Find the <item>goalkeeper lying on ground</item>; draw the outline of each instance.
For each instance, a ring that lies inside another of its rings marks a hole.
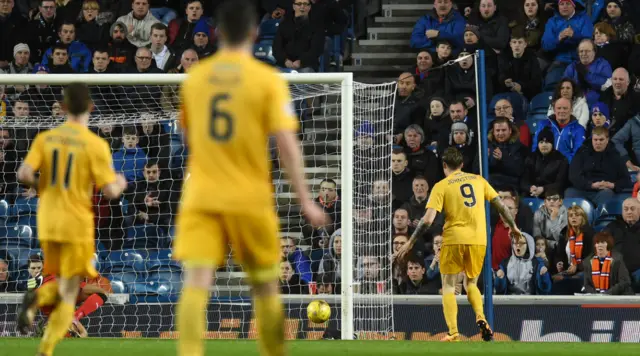
[[[112,289],[109,280],[101,276],[91,279],[87,279],[80,284],[80,291],[76,303],[78,306],[75,312],[73,321],[67,337],[87,337],[88,333],[80,320],[92,313],[102,306],[107,300],[107,294],[112,293]],[[28,290],[37,289],[54,280],[55,276],[48,275],[42,276],[43,260],[40,255],[32,255],[29,259],[29,264],[28,269],[31,277],[28,281]],[[54,308],[50,307],[45,307],[40,310],[46,319]],[[44,324],[43,324],[37,329],[44,330]]]

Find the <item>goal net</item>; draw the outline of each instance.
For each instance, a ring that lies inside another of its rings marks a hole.
[[[95,106],[89,127],[109,142],[116,170],[125,174],[130,186],[119,201],[109,201],[96,191],[93,197],[96,229],[96,266],[102,278],[86,282],[106,290],[109,298],[104,305],[81,320],[91,336],[176,338],[174,319],[176,305],[182,286],[182,267],[170,258],[182,183],[190,177],[185,170],[188,148],[183,143],[177,117],[179,84],[184,75],[118,75],[16,75],[0,76],[1,119],[0,138],[0,335],[15,335],[15,317],[22,292],[41,284],[41,253],[36,222],[38,194],[17,184],[16,170],[37,134],[64,121],[61,103],[64,85],[72,81],[84,81],[90,85]],[[307,181],[316,200],[335,219],[332,225],[316,230],[305,222],[287,177],[280,168],[275,144],[270,144],[274,198],[280,220],[282,256],[280,283],[285,302],[287,338],[385,338],[393,329],[390,255],[391,197],[390,156],[395,83],[372,85],[352,82],[350,74],[287,75],[295,109],[301,124],[300,135]],[[207,338],[256,338],[256,326],[252,313],[249,287],[243,267],[235,262],[231,250],[226,263],[218,268],[207,310]],[[307,320],[306,306],[313,299],[326,299],[332,306],[331,320],[323,324],[314,324]]]

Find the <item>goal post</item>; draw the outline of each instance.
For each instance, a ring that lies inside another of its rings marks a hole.
[[[324,171],[314,172],[312,187],[317,187],[321,178],[332,178],[339,181],[342,244],[339,271],[334,271],[340,275],[340,295],[307,295],[284,297],[290,308],[297,308],[296,313],[289,313],[288,318],[297,315],[306,322],[306,303],[313,299],[325,299],[337,302],[333,307],[337,314],[332,315],[332,321],[338,329],[340,339],[351,340],[360,332],[386,335],[393,331],[392,293],[389,287],[391,278],[389,258],[392,250],[390,233],[391,219],[391,199],[390,160],[392,144],[388,139],[392,130],[396,83],[368,84],[354,82],[352,73],[327,73],[305,74],[281,74],[288,81],[294,103],[300,104],[296,111],[305,127],[308,123],[302,111],[307,111],[311,119],[327,120],[328,116],[337,116],[339,121],[335,130],[339,130],[335,159],[339,166],[335,176],[320,177]],[[0,86],[63,86],[73,82],[83,82],[92,87],[157,87],[171,88],[171,95],[176,96],[179,85],[188,76],[184,74],[25,74],[0,75]],[[90,126],[100,126],[104,121],[125,125],[136,125],[150,120],[156,122],[167,121],[172,137],[180,137],[176,122],[178,106],[173,103],[157,105],[154,112],[139,110],[134,114],[125,112],[114,115],[99,114],[90,120]],[[387,217],[356,226],[354,212],[374,209],[369,190],[362,192],[359,187],[366,185],[369,189],[377,178],[387,181],[388,206],[384,211]],[[369,126],[376,126],[369,145],[379,145],[374,152],[381,152],[385,157],[375,157],[388,165],[373,165],[368,161],[361,163],[363,157],[355,156],[357,132],[369,130]],[[217,313],[235,315],[239,306],[246,307],[246,289],[232,284],[232,277],[228,277],[229,291],[239,291],[236,299],[221,302],[215,308]],[[362,281],[362,261],[373,255],[379,264],[380,273],[370,289],[359,288]],[[328,136],[333,128],[327,123],[317,137],[302,143],[313,146],[311,156],[332,144]],[[32,111],[31,116],[42,120],[29,120],[29,125],[43,129],[52,127],[62,122],[60,117],[56,118]],[[252,338],[254,324],[241,317],[240,335]],[[283,200],[276,199],[277,205],[288,198],[285,209],[292,214],[299,214],[297,204],[289,201],[294,197],[285,192]],[[113,298],[121,304],[138,301],[148,302],[153,299],[127,298]],[[176,151],[172,140],[171,147],[158,147],[158,152],[171,152],[171,157],[156,157],[169,160]],[[228,274],[240,281],[247,276],[230,268]],[[156,250],[149,250],[139,263],[146,264]],[[0,130],[13,124],[13,118],[0,122]],[[169,241],[163,248],[169,248],[172,227],[168,227],[164,233]],[[219,331],[233,323],[221,320],[217,325]],[[170,305],[176,302],[178,292],[170,298]],[[157,326],[161,336],[165,326]],[[121,325],[113,325],[110,330],[117,330]],[[124,280],[126,294],[131,294]],[[121,329],[129,331],[135,329],[125,326]],[[0,297],[0,305],[8,299]],[[152,105],[148,102],[142,102],[141,106]],[[147,325],[149,331],[157,325]],[[295,219],[290,215],[284,220]],[[357,171],[366,170],[364,174]]]

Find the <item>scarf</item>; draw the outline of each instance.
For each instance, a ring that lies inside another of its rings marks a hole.
[[[611,265],[612,261],[611,252],[609,252],[602,264],[599,257],[595,254],[592,263],[592,278],[596,291],[600,293],[606,293],[610,286],[610,279]]]
[[[575,231],[570,226],[569,231],[570,240],[569,238],[570,250],[570,264],[576,266],[582,262],[583,240],[583,234],[582,232],[576,236]]]
[[[525,30],[533,30],[537,28],[539,24],[539,20],[536,18],[535,18],[531,20],[528,20],[526,26],[525,25]]]

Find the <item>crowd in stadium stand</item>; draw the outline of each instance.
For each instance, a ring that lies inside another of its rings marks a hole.
[[[390,180],[378,179],[354,188],[370,199],[365,203],[356,201],[355,223],[377,220],[384,231],[391,229],[389,244],[394,251],[407,242],[424,211],[431,187],[444,177],[439,157],[446,147],[457,147],[464,156],[463,171],[478,173],[482,162],[476,145],[483,134],[488,137],[489,180],[504,199],[522,230],[529,235],[524,240],[512,241],[503,220],[491,212],[492,266],[497,294],[571,294],[578,293],[627,294],[640,291],[640,206],[636,176],[640,171],[640,38],[640,5],[630,0],[433,0],[434,8],[418,20],[407,44],[417,52],[416,65],[399,74],[394,116],[392,156],[371,145],[377,123],[365,123],[356,130],[357,159],[364,159],[368,167],[391,167]],[[216,52],[215,21],[211,19],[217,2],[129,0],[99,1],[58,0],[30,1],[0,0],[0,72],[5,73],[183,73],[194,63]],[[111,144],[115,168],[125,174],[130,184],[121,202],[114,204],[97,193],[94,197],[98,246],[106,251],[168,249],[183,178],[186,152],[169,121],[144,120],[144,116],[176,104],[175,90],[153,86],[119,87],[93,87],[96,115],[140,114],[143,118],[135,127],[104,124],[93,129]],[[16,271],[38,247],[35,242],[20,246],[22,236],[37,237],[35,218],[37,193],[17,185],[14,172],[39,129],[31,119],[42,116],[54,121],[63,118],[59,86],[0,86],[0,116],[32,124],[0,129],[0,194],[4,201],[6,239],[0,238],[0,292],[26,289]],[[334,64],[332,36],[342,34],[347,26],[349,1],[262,1],[261,6],[264,29],[257,42],[272,49],[255,54],[285,71],[316,72]],[[340,293],[342,236],[340,227],[341,205],[337,183],[328,177],[321,184],[316,198],[335,223],[322,229],[302,228],[302,239],[282,237],[281,285],[284,293]],[[440,213],[427,235],[421,237],[408,261],[394,264],[363,252],[353,266],[360,293],[440,294],[439,258],[444,218]],[[478,109],[473,52],[485,49],[489,132],[481,132],[475,121]],[[355,183],[368,181],[356,170]],[[461,277],[457,292],[464,293]]]

